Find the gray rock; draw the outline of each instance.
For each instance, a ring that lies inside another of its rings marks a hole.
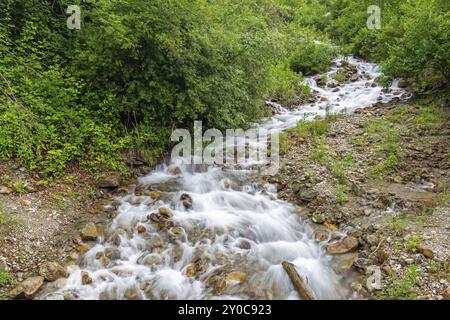
[[[98,187],[101,188],[116,188],[120,186],[121,182],[121,178],[119,174],[116,174],[103,178],[98,181]]]
[[[34,276],[36,277],[32,277],[28,278],[22,282],[15,288],[11,291],[10,292],[9,294],[11,298],[19,298],[23,296],[31,300],[42,286],[44,282],[44,277],[40,276]]]
[[[304,190],[299,193],[299,199],[304,202],[310,202],[314,200],[319,194],[317,191],[313,190],[309,189],[311,190]]]

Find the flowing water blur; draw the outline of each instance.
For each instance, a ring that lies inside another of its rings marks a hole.
[[[70,276],[63,286],[53,291],[48,298],[58,295],[74,299],[293,299],[299,298],[281,264],[283,260],[291,261],[318,299],[340,299],[350,297],[341,275],[334,272],[330,262],[330,257],[323,252],[323,243],[317,243],[312,236],[312,229],[298,217],[299,209],[288,203],[277,199],[276,185],[254,183],[259,179],[244,169],[228,169],[218,166],[191,166],[172,163],[156,167],[151,173],[139,180],[140,188],[158,191],[161,197],[156,201],[149,196],[138,196],[133,192],[117,199],[120,203],[117,215],[94,247],[84,254],[78,266],[72,267]],[[373,82],[380,74],[379,66],[349,57],[349,62],[357,67],[359,79],[341,85],[336,88],[320,87],[316,85],[317,76],[305,80],[320,98],[317,102],[300,106],[297,110],[289,111],[276,103],[271,103],[278,113],[260,125],[267,130],[282,130],[294,126],[301,119],[309,120],[318,115],[323,117],[326,112],[351,112],[357,108],[367,107],[379,102],[387,102],[396,97],[405,98],[407,93],[394,85],[388,91]],[[165,217],[150,215],[162,207],[172,209]],[[327,74],[332,79],[340,66],[339,59]],[[188,197],[193,206],[186,209],[179,197]],[[109,256],[106,261],[99,256]],[[88,274],[90,280],[82,279]]]

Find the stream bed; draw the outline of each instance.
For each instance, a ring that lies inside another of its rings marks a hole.
[[[139,179],[137,190],[115,200],[119,204],[116,217],[112,220],[97,243],[79,259],[78,265],[71,267],[69,277],[62,285],[56,283],[46,299],[296,299],[300,299],[281,263],[284,259],[292,262],[316,299],[346,299],[352,296],[343,276],[335,272],[331,264],[331,257],[322,250],[326,242],[317,242],[313,237],[313,231],[308,222],[300,220],[299,208],[277,198],[276,185],[257,183],[260,179],[244,168],[232,169],[214,165],[183,165],[179,163],[169,163],[154,168],[151,173]],[[352,112],[356,109],[371,106],[379,102],[386,103],[395,98],[406,99],[409,94],[395,83],[385,90],[374,81],[380,74],[379,66],[353,58],[348,58],[349,65],[356,69],[351,79],[340,84],[333,80],[343,61],[338,59],[327,74],[327,84],[319,86],[317,82],[325,80],[323,75],[305,79],[316,96],[316,101],[288,110],[273,102],[268,102],[276,111],[273,117],[259,124],[264,129],[281,131],[294,126],[301,119],[310,120],[317,116],[325,116],[326,112]]]

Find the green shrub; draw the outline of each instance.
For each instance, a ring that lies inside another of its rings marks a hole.
[[[333,47],[327,44],[317,44],[310,40],[302,40],[297,45],[297,49],[293,52],[291,60],[291,67],[293,71],[306,75],[310,75],[325,71],[326,71],[337,54],[337,50]]]
[[[411,265],[406,268],[406,272],[400,277],[395,276],[391,276],[391,285],[384,288],[380,296],[381,299],[398,299],[413,300],[417,298],[417,294],[416,287],[423,284],[421,278],[423,276],[423,272],[419,270],[416,265]]]
[[[3,271],[0,271],[0,287],[2,287],[9,284],[14,284],[15,282],[14,278],[8,273]]]

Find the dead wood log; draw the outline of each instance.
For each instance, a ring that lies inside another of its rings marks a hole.
[[[292,283],[299,295],[303,300],[315,300],[315,298],[312,292],[298,273],[294,265],[294,264],[291,263],[287,261],[282,261],[282,265],[284,269],[288,275]]]

